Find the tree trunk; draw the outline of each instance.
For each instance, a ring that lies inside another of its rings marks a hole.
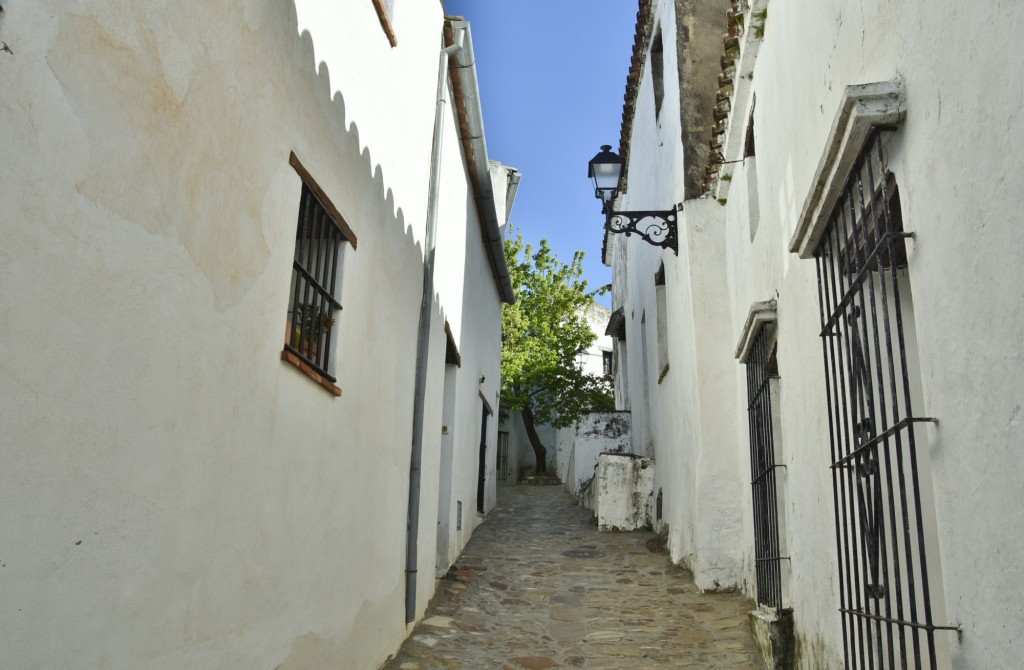
[[[542,443],[536,430],[534,418],[531,408],[528,405],[521,413],[525,429],[535,454],[535,475],[546,474],[546,449]]]

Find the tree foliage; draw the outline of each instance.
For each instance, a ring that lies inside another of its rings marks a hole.
[[[560,428],[573,425],[581,414],[586,411],[612,409],[614,404],[609,377],[584,374],[577,362],[578,354],[592,345],[596,337],[587,322],[585,314],[598,292],[588,290],[587,282],[582,277],[583,252],[577,250],[571,263],[567,265],[556,258],[546,240],[542,240],[536,250],[519,236],[510,234],[503,245],[517,302],[503,307],[502,384],[502,409],[504,413],[522,412],[529,425],[528,415],[538,424],[550,424]]]

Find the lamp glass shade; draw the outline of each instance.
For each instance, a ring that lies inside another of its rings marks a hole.
[[[623,158],[610,151],[610,145],[604,145],[601,152],[596,155],[589,163],[588,175],[594,183],[595,195],[607,205],[613,200],[617,189],[623,165]]]

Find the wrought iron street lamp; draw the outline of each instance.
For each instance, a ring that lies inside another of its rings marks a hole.
[[[671,249],[678,254],[677,235],[677,226],[678,206],[666,211],[613,211],[613,203],[618,194],[618,186],[624,162],[620,156],[611,151],[611,145],[602,145],[601,152],[588,162],[588,176],[593,181],[596,197],[602,201],[602,212],[606,215],[605,230],[611,233],[624,233],[628,236],[635,234],[650,244],[664,248]]]

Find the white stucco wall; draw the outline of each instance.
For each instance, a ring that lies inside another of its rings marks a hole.
[[[89,667],[130,668],[377,667],[406,635],[403,602],[411,418],[427,183],[442,14],[437,3],[403,4],[396,18],[397,49],[389,46],[370,3],[274,3],[250,0],[177,9],[155,1],[114,8],[91,0],[65,3],[10,1],[0,17],[0,37],[14,51],[0,69],[0,140],[7,158],[0,165],[3,247],[0,251],[0,410],[5,467],[0,477],[5,605],[0,613],[0,666],[16,668]],[[444,153],[440,256],[464,270],[461,278],[439,272],[432,316],[420,514],[418,614],[434,590],[446,318],[456,334],[463,362],[455,386],[452,497],[467,501],[463,531],[451,541],[456,553],[479,521],[474,514],[482,395],[497,410],[499,298],[482,247],[449,105]],[[336,340],[339,398],[334,398],[280,358],[301,181],[287,160],[294,150],[358,236],[358,247],[345,249]],[[487,434],[491,472],[497,425]]]
[[[1022,456],[999,449],[1021,433],[1013,403],[965,390],[982,386],[1019,396],[1020,342],[1022,306],[1010,287],[1020,285],[1021,240],[1009,228],[1020,187],[995,188],[1002,175],[1020,171],[1021,158],[1008,148],[1024,146],[1024,125],[1018,116],[1021,84],[987,83],[983,72],[1024,70],[1022,57],[1005,53],[998,45],[1011,38],[1006,26],[1023,17],[1021,6],[988,2],[969,13],[953,3],[927,8],[870,3],[861,13],[849,13],[841,3],[773,7],[751,86],[758,97],[758,190],[764,206],[755,243],[733,245],[737,283],[737,307],[779,291],[780,300],[780,372],[786,443],[828,444],[824,414],[806,410],[822,403],[822,374],[803,354],[818,346],[814,266],[785,252],[844,86],[902,77],[907,91],[908,120],[889,146],[889,163],[900,185],[905,225],[915,232],[909,267],[925,406],[916,412],[941,418],[939,427],[922,430],[935,493],[939,556],[929,556],[934,570],[942,570],[942,580],[932,587],[941,617],[964,626],[962,637],[948,636],[953,667],[1012,667],[1024,658],[1014,641],[1022,632],[1018,590],[997,555],[1020,550],[1024,518],[1004,512],[1004,502],[1017,485],[1009,475]],[[831,519],[831,507],[793,504],[793,600],[807,604],[796,610],[797,625],[836,645],[836,632],[818,626],[835,618],[813,595],[829,587],[835,577],[819,569],[822,552],[834,552],[823,529]],[[829,491],[824,449],[805,449],[788,460],[790,489]],[[950,444],[986,444],[986,466],[951,457]],[[731,235],[741,238],[744,210],[733,210],[734,180],[729,201]],[[957,44],[984,33],[968,60],[957,54]],[[969,547],[994,541],[987,569]],[[804,98],[816,104],[790,105],[786,101]],[[970,512],[961,504],[969,490]],[[992,324],[981,335],[975,324]],[[830,52],[825,61],[810,54]]]
[[[1014,504],[1021,453],[1020,397],[1024,323],[1021,259],[1024,246],[1013,225],[1022,189],[1012,176],[1022,173],[1024,57],[1011,49],[1014,27],[1024,21],[1024,6],[1013,2],[898,4],[872,0],[854,8],[839,0],[770,3],[764,37],[751,70],[736,78],[727,160],[740,160],[747,114],[755,99],[756,158],[724,168],[732,177],[713,196],[728,200],[723,208],[713,201],[686,201],[679,259],[666,255],[671,371],[652,391],[650,421],[673,558],[700,563],[710,544],[723,543],[735,582],[753,594],[744,366],[722,360],[716,338],[735,346],[750,304],[773,298],[778,301],[779,424],[784,444],[786,526],[792,578],[790,588],[801,668],[842,667],[830,460],[815,266],[788,253],[789,239],[808,193],[845,86],[901,78],[907,95],[907,119],[886,150],[899,186],[905,224],[916,236],[908,244],[917,358],[921,366],[922,415],[939,417],[939,425],[921,428],[922,461],[931,464],[926,483],[934,490],[934,552],[929,559],[937,618],[961,626],[962,635],[940,633],[948,647],[947,668],[1018,667],[1024,660],[1018,641],[1023,632],[1016,562],[1006,559],[1024,550],[1024,517]],[[674,79],[667,74],[661,121],[655,123],[649,73],[644,72],[634,117],[628,192],[622,208],[665,208],[680,198]],[[637,424],[642,377],[637,322],[654,307],[652,251],[636,241],[614,241],[615,306],[625,306],[628,334],[628,391]],[[710,457],[722,468],[736,499],[719,498],[708,511],[686,499]],[[711,511],[737,522],[735,533],[702,536],[699,520]],[[674,3],[660,2],[656,11],[668,45]],[[665,73],[674,71],[674,55],[665,49]],[[677,436],[675,449],[661,445],[668,435]]]
[[[613,242],[614,304],[623,307],[627,326],[628,384],[633,420],[633,453],[653,456],[658,463],[654,492],[663,491],[663,520],[669,526],[669,548],[674,561],[683,561],[692,569],[698,586],[711,589],[733,587],[741,582],[744,508],[737,504],[746,491],[735,430],[736,402],[727,307],[728,288],[724,270],[717,261],[724,249],[721,206],[713,201],[687,203],[679,222],[679,255],[650,246],[638,239],[619,236]],[[623,210],[667,209],[683,199],[681,128],[675,49],[665,48],[665,96],[656,121],[650,70],[646,69],[639,90],[631,140],[628,188],[619,205]],[[663,261],[666,273],[666,347],[669,371],[660,380],[655,273]],[[660,3],[656,15],[664,44],[676,44],[675,11],[672,3]]]
[[[629,453],[631,417],[630,412],[596,412],[583,415],[574,430],[571,452],[567,456],[564,483],[568,491],[574,496],[578,496],[582,487],[594,477],[599,457],[602,453],[611,452]]]

